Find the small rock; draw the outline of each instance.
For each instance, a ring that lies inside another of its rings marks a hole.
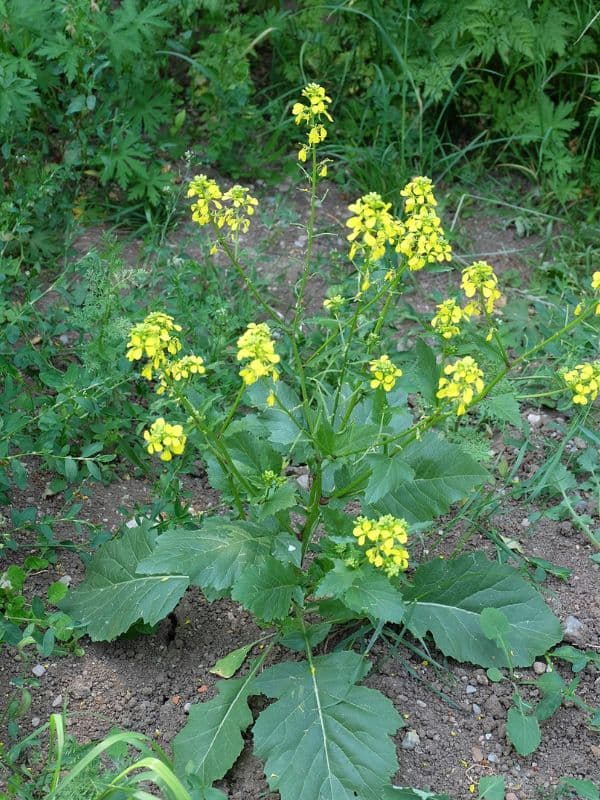
[[[521,527],[526,528],[530,527],[530,521],[528,518],[524,518],[521,522]]]
[[[498,755],[494,753],[489,753],[487,757],[487,760],[491,763],[496,763],[500,760],[499,759]]]
[[[191,702],[186,702],[183,707],[184,713],[189,715],[192,704],[191,703]]]
[[[57,707],[61,706],[63,701],[63,697],[62,694],[58,694],[53,700],[52,703],[52,707],[56,708]]]
[[[476,676],[476,680],[479,685],[487,685],[489,684],[489,680],[486,675],[482,674],[479,674]]]
[[[45,674],[46,670],[44,666],[40,664],[36,664],[32,669],[32,672],[34,676],[39,678],[43,676]]]
[[[481,714],[481,707],[477,704],[473,703],[475,704],[472,704],[472,709],[474,714],[477,715]]]
[[[420,743],[420,738],[416,731],[413,730],[409,730],[404,737],[401,744],[401,747],[406,750],[410,750],[416,748]]]
[[[581,450],[585,450],[587,446],[585,440],[580,437],[576,437],[573,439],[573,443],[577,449]]]
[[[32,727],[37,727],[40,725],[41,721],[40,717],[34,716],[31,721]]]
[[[421,700],[417,700],[416,703],[417,706],[421,708],[425,708],[427,707],[427,703]]]
[[[595,758],[600,759],[600,746],[595,745],[591,745],[590,748],[592,754]]]
[[[540,414],[532,413],[527,414],[527,420],[529,424],[533,427],[537,427],[541,424],[542,418]]]
[[[510,792],[505,795],[505,800],[519,800],[518,796],[514,793]]]
[[[473,747],[471,753],[472,751],[472,760],[477,763],[479,763],[483,761],[484,757],[483,753],[481,749],[477,747]]]
[[[564,640],[572,642],[578,642],[582,637],[584,629],[583,623],[575,616],[569,615],[564,622]]]
[[[296,480],[300,487],[306,491],[309,489],[309,476],[306,474],[302,474],[304,475],[299,475]]]
[[[476,687],[469,684],[466,687],[466,693],[469,694],[473,694],[477,692],[477,688]]]
[[[66,574],[61,577],[58,581],[68,587],[71,583],[72,582],[72,578],[70,575]]]
[[[544,662],[536,661],[533,664],[533,670],[537,675],[541,675],[545,673],[546,671],[546,665]]]

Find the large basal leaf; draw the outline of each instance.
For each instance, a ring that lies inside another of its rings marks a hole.
[[[459,447],[442,439],[434,434],[430,434],[413,443],[402,452],[402,460],[414,473],[414,478],[407,480],[403,480],[398,490],[387,494],[376,502],[367,505],[366,513],[373,517],[376,513],[389,514],[406,519],[410,523],[430,521],[447,512],[453,503],[465,498],[474,487],[483,483],[488,476],[487,471]]]
[[[230,589],[236,580],[249,566],[261,564],[270,553],[274,536],[266,533],[264,528],[246,521],[232,521],[225,517],[212,517],[205,520],[199,530],[174,529],[160,536],[154,553],[140,564],[140,570],[147,574],[180,572],[184,570],[193,585],[219,592]]]
[[[144,527],[137,527],[126,532],[121,538],[108,542],[101,546],[88,566],[85,580],[71,592],[60,607],[85,626],[92,641],[110,641],[126,631],[139,619],[150,625],[156,624],[170,612],[181,598],[189,584],[189,578],[177,568],[151,575],[137,575],[138,564],[152,553],[157,533]]]
[[[509,666],[505,655],[495,642],[484,636],[481,623],[481,614],[486,609],[500,609],[508,623],[508,628],[503,637],[510,649],[512,665],[517,666],[529,666],[537,655],[544,653],[563,638],[559,621],[546,605],[538,591],[511,567],[490,561],[481,553],[471,553],[452,560],[437,559],[419,567],[414,574],[412,586],[403,591],[406,602],[414,601],[414,606],[408,608],[404,622],[415,636],[422,637],[431,632],[439,649],[446,655],[486,667]]]
[[[209,701],[192,705],[187,723],[174,739],[173,746],[176,773],[181,776],[192,774],[196,776],[202,786],[208,787],[216,780],[224,776],[238,758],[244,744],[242,734],[252,722],[252,714],[248,706],[248,697],[253,686],[253,671],[250,676],[240,679],[217,681],[218,695]]]
[[[292,599],[301,604],[303,600],[303,593],[300,585],[301,579],[301,572],[292,564],[285,564],[270,556],[262,563],[247,567],[235,582],[232,593],[232,598],[249,610],[258,619],[266,622],[283,619],[288,616]]]
[[[376,620],[398,623],[402,621],[406,608],[401,593],[394,587],[383,573],[370,566],[364,566],[359,569],[353,569],[340,560],[335,560],[334,566],[320,582],[317,587],[315,594],[317,598],[331,596],[342,600],[347,607],[360,614],[364,614]]]
[[[265,760],[265,773],[271,789],[279,791],[282,800],[380,800],[397,767],[395,748],[390,737],[403,723],[388,699],[373,689],[354,684],[368,672],[369,664],[355,652],[342,651],[314,658],[314,670],[305,662],[289,662],[269,668],[255,681],[254,690],[279,699],[260,714],[254,728],[255,753]]]

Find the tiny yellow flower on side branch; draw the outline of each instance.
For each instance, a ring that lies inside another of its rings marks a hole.
[[[388,355],[382,355],[380,358],[373,360],[369,363],[369,369],[373,376],[370,382],[371,388],[376,389],[381,386],[385,392],[389,392],[394,388],[397,378],[402,376],[402,371],[391,362]]]
[[[324,308],[331,312],[335,314],[343,307],[346,301],[341,295],[337,294],[337,295],[324,299],[323,304]]]
[[[494,272],[493,267],[484,261],[478,261],[463,270],[461,286],[467,298],[476,298],[466,305],[464,311],[470,317],[479,315],[483,313],[491,314],[494,310],[495,303],[503,297],[498,287],[498,279]]]
[[[196,374],[203,375],[207,372],[202,357],[194,355],[188,355],[174,362],[169,363],[164,367],[158,388],[156,390],[159,395],[164,393],[168,387],[167,379],[178,382],[189,379],[191,375]]]
[[[396,518],[391,515],[385,515],[376,520],[361,516],[356,519],[356,525],[353,530],[353,534],[357,539],[359,546],[371,545],[365,552],[368,561],[377,568],[381,568],[388,576],[392,577],[407,569],[409,561],[409,552],[403,545],[407,544],[408,534],[408,525],[405,520]]]
[[[595,271],[592,276],[591,286],[592,290],[597,291],[595,292],[600,292],[600,271]],[[600,302],[598,302],[595,309],[595,315],[600,316]]]
[[[181,425],[168,423],[161,417],[156,420],[151,426],[149,430],[144,430],[143,435],[147,443],[147,451],[151,454],[160,454],[160,459],[164,461],[170,461],[174,455],[181,455],[184,451],[185,445],[187,438]]]
[[[483,373],[473,358],[468,356],[447,365],[444,370],[445,377],[440,377],[437,395],[438,399],[446,399],[453,403],[457,406],[456,411],[457,417],[464,414],[476,395],[484,389]]]
[[[280,356],[275,353],[275,346],[269,326],[265,323],[250,323],[245,332],[237,341],[238,349],[237,357],[238,361],[248,360],[249,362],[239,373],[246,385],[251,385],[263,377],[270,377],[276,382],[280,376],[275,366],[280,360]]]
[[[600,391],[600,361],[577,365],[573,369],[561,372],[563,379],[571,391],[573,404],[584,405],[594,402]]]
[[[464,311],[458,304],[455,299],[451,298],[444,301],[436,306],[438,312],[431,321],[431,325],[437,333],[445,339],[450,339],[461,334],[459,323],[468,318]]]

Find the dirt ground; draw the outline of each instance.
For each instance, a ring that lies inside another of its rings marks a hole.
[[[439,670],[402,648],[393,660],[376,647],[373,654],[374,667],[366,683],[388,695],[406,722],[396,737],[400,769],[394,783],[445,792],[455,799],[472,797],[468,787],[484,775],[504,775],[510,800],[527,800],[548,796],[561,775],[600,781],[600,737],[584,727],[582,711],[571,703],[543,725],[542,745],[531,757],[518,757],[505,740],[505,720],[512,690],[508,683],[492,684],[481,669],[448,661],[431,649],[445,669]],[[45,668],[22,730],[27,733],[67,702],[70,732],[83,740],[102,736],[114,725],[148,734],[167,747],[186,720],[186,705],[212,698],[216,678],[209,671],[217,659],[256,637],[258,632],[248,615],[235,604],[225,600],[209,604],[197,590],[188,590],[172,617],[162,622],[155,635],[102,644],[83,639],[83,657],[52,658],[42,663]],[[494,517],[484,522],[468,546],[493,551],[483,526],[519,541],[526,554],[543,557],[572,570],[567,582],[550,576],[542,586],[548,603],[561,620],[572,614],[582,622],[581,632],[572,642],[583,648],[600,649],[600,566],[590,561],[591,547],[571,523],[545,520],[529,524],[529,516],[538,508],[514,501],[499,488],[500,507]],[[510,269],[526,274],[525,251],[540,247],[536,238],[518,239],[512,229],[504,229],[495,216],[457,219],[464,261],[485,257],[501,272]],[[151,499],[151,484],[131,476],[108,485],[88,484],[81,516],[113,531]],[[285,313],[307,238],[300,228],[283,235],[276,226],[266,227],[268,245],[261,275],[278,298],[281,311]],[[240,759],[220,785],[231,800],[270,798],[260,763],[252,757],[250,739]],[[343,249],[347,198],[332,190],[324,201],[323,212],[329,230],[316,244],[322,259],[333,249]],[[524,410],[541,415],[531,435],[531,448],[519,474],[527,478],[543,464],[543,440],[550,435],[552,419],[535,409]],[[34,474],[27,492],[14,494],[14,506],[36,505],[44,515],[59,506],[60,498],[42,496],[48,475]],[[55,568],[37,577],[40,588],[67,574],[75,586],[84,576],[83,565],[76,555],[65,550]],[[415,307],[430,308],[429,292],[456,283],[455,274],[423,275],[419,292],[409,299]],[[4,706],[10,693],[9,681],[19,675],[24,665],[12,652],[4,649],[0,666],[0,707]],[[199,511],[219,501],[203,477],[185,479],[190,504]],[[600,673],[587,667],[581,674],[580,695],[589,705],[600,705]],[[318,279],[310,296],[313,307],[320,305],[326,284]],[[410,729],[418,734],[418,745],[406,750],[401,744]],[[439,552],[450,552],[460,531],[451,530]],[[522,678],[535,678],[534,670],[518,670]],[[598,514],[598,502],[589,504],[588,513]],[[93,234],[78,244],[83,250],[94,238]],[[433,533],[428,545],[434,553],[436,537]],[[505,454],[509,463],[515,454],[509,447]],[[567,664],[561,671],[567,680],[571,672]],[[540,661],[535,668],[541,672],[546,665]]]

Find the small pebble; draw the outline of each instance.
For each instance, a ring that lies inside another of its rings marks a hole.
[[[43,676],[45,674],[46,670],[44,666],[40,664],[36,664],[32,669],[32,672],[34,676],[39,678]]]
[[[36,716],[32,718],[31,723],[33,727],[37,727],[40,725],[41,721],[42,720],[38,717]]]
[[[427,703],[421,700],[417,700],[416,703],[417,706],[421,708],[425,708],[427,707]]]
[[[477,688],[476,687],[469,684],[469,685],[466,686],[466,693],[469,694],[473,694],[477,692]]]
[[[533,670],[537,675],[541,675],[545,673],[546,671],[546,665],[544,662],[536,661],[533,664]]]
[[[596,759],[600,759],[600,746],[595,745],[591,745],[590,748],[592,754]]]
[[[500,760],[499,759],[498,755],[494,753],[489,753],[487,757],[487,760],[491,763],[496,763]]]
[[[576,616],[568,615],[564,622],[564,640],[572,642],[578,642],[582,637],[584,625]]]
[[[191,703],[191,702],[186,702],[183,707],[184,713],[189,715],[192,704]]]
[[[472,759],[475,763],[479,763],[483,761],[484,757],[483,753],[481,749],[477,747],[473,747],[471,753],[472,751]]]
[[[52,707],[56,708],[57,707],[61,706],[63,701],[63,697],[62,694],[58,694],[53,700],[52,703]]]
[[[519,800],[518,796],[514,793],[510,792],[505,795],[505,800]]]
[[[529,519],[528,518],[524,518],[521,522],[521,527],[526,528],[530,527],[531,524]]]
[[[420,738],[416,731],[413,730],[409,730],[404,737],[401,744],[401,747],[406,750],[410,750],[416,748],[420,743]]]
[[[481,714],[481,707],[477,704],[473,703],[475,704],[472,704],[472,709],[474,714],[477,715]]]
[[[527,414],[527,421],[532,427],[536,427],[540,425],[542,418],[540,414],[532,413]]]
[[[307,475],[299,475],[296,480],[302,489],[307,490],[309,489],[309,476]]]
[[[60,578],[59,578],[58,582],[59,582],[67,586],[69,586],[70,585],[72,581],[72,577],[70,575],[66,574],[65,575]]]

